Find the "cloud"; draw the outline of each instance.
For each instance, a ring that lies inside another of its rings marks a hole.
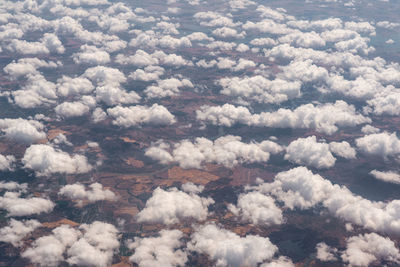
[[[234,214],[241,217],[243,221],[248,221],[251,223],[256,225],[259,224],[267,226],[278,224],[283,224],[283,219],[282,212],[276,205],[274,201],[270,196],[266,196],[258,192],[251,192],[244,194],[240,194],[238,198],[237,205],[235,206],[231,204],[227,208]]]
[[[267,162],[271,153],[278,153],[282,151],[282,149],[279,145],[267,140],[260,143],[242,143],[240,137],[228,135],[219,138],[214,141],[209,140],[205,138],[196,138],[194,142],[188,140],[184,140],[179,143],[175,144],[172,154],[167,151],[168,147],[161,143],[163,145],[153,144],[150,148],[146,150],[146,155],[160,161],[164,164],[172,160],[178,163],[183,168],[201,168],[202,163],[213,162],[224,165],[226,167],[231,168],[240,163],[244,163]],[[156,156],[156,152],[163,153]]]
[[[154,190],[151,198],[147,200],[145,208],[138,213],[137,218],[138,222],[153,222],[167,224],[173,224],[177,223],[181,220],[188,219],[194,219],[200,221],[204,221],[208,215],[208,206],[215,202],[210,198],[203,198],[194,193],[185,193],[175,188],[171,188],[168,190],[164,190],[158,187]]]
[[[88,113],[90,109],[88,106],[80,102],[74,101],[76,102],[64,102],[56,106],[55,109],[56,114],[64,118],[77,117],[82,116]]]
[[[68,225],[61,225],[53,230],[51,235],[41,237],[34,241],[31,246],[22,253],[22,257],[28,258],[31,262],[40,266],[59,266],[60,262],[67,261],[70,265],[87,266],[96,266],[105,267],[110,265],[115,251],[119,246],[119,242],[117,238],[118,231],[112,224],[96,221],[91,224],[81,224],[80,230],[72,228]]]
[[[8,222],[8,226],[6,226],[0,229],[0,242],[3,242],[10,243],[15,247],[19,247],[23,245],[23,244],[22,240],[28,235],[41,225],[38,220],[30,220],[18,221],[14,219],[12,219]]]
[[[369,173],[377,179],[382,181],[396,184],[400,184],[400,174],[396,172],[390,171],[385,172],[376,170],[373,170]]]
[[[162,76],[164,73],[164,68],[157,66],[148,66],[143,69],[138,69],[129,75],[130,78],[134,80],[145,81],[154,81],[159,80],[160,76]]]
[[[66,76],[62,76],[62,78],[58,79],[57,82],[57,94],[64,97],[79,95],[84,94],[88,94],[92,92],[94,88],[93,84],[87,79],[82,77],[71,78],[71,77]]]
[[[8,191],[14,190],[18,190],[22,192],[26,192],[27,188],[28,190],[28,185],[29,184],[25,183],[20,184],[16,182],[8,182],[0,181],[0,190],[4,190],[4,189]]]
[[[395,156],[400,153],[400,141],[397,137],[395,133],[390,134],[386,132],[382,133],[370,134],[355,140],[358,149],[367,155],[371,155],[380,156],[386,158],[391,156]]]
[[[331,261],[337,261],[338,259],[336,255],[337,253],[337,249],[329,246],[325,243],[323,242],[316,244],[317,254],[317,259],[324,262]]]
[[[0,119],[0,129],[4,134],[5,137],[11,140],[25,144],[29,144],[46,138],[46,134],[43,132],[44,128],[43,124],[35,120],[27,120],[20,118],[16,119]]]
[[[240,78],[239,77],[225,78],[220,79],[217,84],[223,87],[220,93],[245,100],[249,100],[262,103],[280,103],[300,96],[301,83],[297,81],[293,82],[280,79],[270,80],[258,75],[257,76]]]
[[[292,209],[298,208],[301,209],[309,209],[321,204],[333,215],[347,222],[375,231],[396,235],[400,235],[400,219],[396,211],[400,205],[400,200],[395,200],[384,202],[372,201],[353,194],[346,187],[332,184],[329,180],[325,179],[318,174],[314,174],[305,167],[298,167],[287,171],[278,173],[273,183],[265,183],[255,188],[262,193],[276,197],[278,201],[283,202],[285,207]]]
[[[34,171],[37,176],[48,176],[54,173],[63,173],[68,174],[85,173],[90,171],[92,167],[87,161],[86,157],[82,155],[75,154],[71,156],[69,154],[58,149],[56,149],[49,145],[41,144],[33,145],[28,147],[21,161],[23,162],[24,168],[31,169]]]
[[[293,110],[281,108],[274,112],[263,112],[259,114],[251,114],[247,107],[236,107],[230,104],[225,104],[222,106],[202,106],[196,112],[196,116],[198,120],[206,121],[214,125],[221,125],[230,127],[237,123],[251,126],[264,127],[291,128],[304,128],[312,129],[330,135],[338,131],[340,127],[353,127],[360,124],[366,123],[370,123],[371,119],[360,114],[356,113],[354,106],[350,105],[343,101],[336,101],[334,104],[328,103],[316,106],[312,104],[307,104],[300,106]]]
[[[138,126],[143,124],[158,125],[170,125],[176,122],[175,116],[170,113],[165,107],[154,103],[151,107],[143,106],[139,106],[123,107],[119,106],[112,108],[107,109],[108,115],[114,119],[112,123],[119,126],[124,127],[129,127]]]
[[[234,233],[213,224],[207,224],[197,227],[191,237],[191,240],[188,244],[188,249],[195,252],[207,254],[211,260],[215,261],[217,266],[255,266],[267,260],[271,260],[276,252],[278,251],[278,248],[270,242],[268,238],[261,237],[257,235],[248,235],[244,237],[241,237]]]
[[[135,263],[142,267],[165,266],[184,266],[187,261],[187,254],[185,250],[180,248],[184,245],[181,240],[183,237],[183,233],[178,230],[161,230],[157,237],[140,238],[136,237],[134,241],[128,243],[128,248],[135,250],[132,256],[129,257],[130,261]]]
[[[186,79],[178,80],[180,79],[174,78],[170,78],[168,79],[162,80],[158,80],[156,85],[149,86],[145,89],[145,93],[148,98],[158,98],[169,97],[177,94],[181,91],[179,89],[182,87],[188,87],[192,88],[194,86],[193,85],[190,80]]]
[[[16,160],[14,156],[10,155],[5,156],[0,154],[0,170],[3,171],[12,171],[14,168],[14,164]]]
[[[74,184],[66,185],[61,188],[58,193],[59,195],[64,196],[72,200],[77,201],[79,206],[82,206],[83,201],[87,201],[91,203],[98,201],[108,200],[111,201],[115,201],[117,197],[116,197],[115,193],[107,189],[103,189],[103,186],[99,183],[94,183],[87,186],[91,189],[87,190],[86,191],[85,186],[79,183]]]
[[[110,58],[109,54],[107,52],[97,48],[97,47],[94,46],[84,45],[80,48],[81,51],[72,55],[73,59],[76,64],[80,64],[99,65],[103,65],[109,63],[111,59]]]
[[[11,192],[6,192],[0,199],[0,209],[3,209],[7,211],[7,216],[26,216],[43,213],[47,213],[52,211],[55,205],[52,201],[42,198],[36,197],[20,198],[21,193]]]
[[[6,74],[10,75],[12,79],[15,79],[19,77],[28,75],[29,74],[38,74],[38,69],[41,68],[50,68],[50,69],[59,67],[63,63],[59,62],[41,60],[37,58],[22,58],[17,61],[13,61],[4,67],[3,69]]]
[[[400,259],[400,252],[396,247],[394,242],[388,238],[383,237],[375,233],[370,233],[351,237],[346,240],[347,244],[346,249],[342,255],[342,258],[344,262],[348,263],[352,266],[368,266],[374,262],[381,262],[385,261],[392,262],[399,265]]]
[[[286,149],[285,159],[297,164],[309,166],[314,167],[320,169],[329,168],[334,166],[336,159],[330,152],[330,146],[325,143],[320,143],[316,141],[316,136],[312,136],[305,138],[299,138],[291,142]]]
[[[355,159],[356,157],[356,150],[353,148],[351,146],[348,142],[344,141],[340,142],[333,142],[329,143],[329,148],[332,153],[338,156],[342,157],[346,159]]]

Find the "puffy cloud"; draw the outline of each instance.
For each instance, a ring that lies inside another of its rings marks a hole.
[[[256,76],[240,78],[236,77],[220,79],[217,83],[222,86],[223,90],[220,93],[241,99],[267,103],[280,103],[300,96],[301,83],[297,81],[292,82],[280,79],[269,80],[259,75]]]
[[[120,71],[117,69],[108,67],[100,66],[95,66],[97,67],[88,68],[83,75],[83,77],[86,77],[95,82],[100,86],[111,85],[115,86],[120,84],[126,82],[126,78],[124,74]]]
[[[312,63],[312,60],[308,60],[302,61],[293,61],[288,65],[281,67],[282,73],[277,76],[282,77],[286,79],[295,81],[296,80],[300,80],[303,82],[323,82],[329,77],[328,72],[325,68],[319,67]]]
[[[277,259],[275,259],[268,263],[261,264],[260,267],[295,267],[294,263],[289,258],[282,256],[281,256]]]
[[[216,12],[208,11],[206,12],[199,12],[195,14],[194,15],[195,20],[199,21],[201,26],[214,27],[224,27],[222,26],[229,27],[233,27],[237,26],[237,24],[233,22],[231,18],[226,17]]]
[[[361,132],[365,134],[372,134],[379,133],[380,131],[380,129],[370,125],[366,125],[362,127]]]
[[[96,100],[99,102],[103,102],[109,106],[121,104],[129,104],[138,103],[141,98],[135,91],[132,91],[128,92],[118,86],[114,85],[105,85],[107,86],[103,86],[97,87],[95,91],[96,95]]]
[[[170,147],[171,146],[161,140],[159,141],[151,144],[151,148],[150,146],[145,152],[145,155],[153,159],[158,161],[162,164],[168,164],[174,160],[173,156],[167,151]]]
[[[67,225],[62,225],[52,230],[53,235],[50,235],[41,237],[34,241],[31,246],[21,253],[21,257],[27,258],[33,263],[39,266],[58,266],[59,264],[64,258],[63,254],[66,247],[72,245],[79,237],[81,233]]]
[[[110,117],[114,118],[113,124],[124,127],[128,127],[137,126],[142,124],[163,125],[169,125],[175,123],[175,117],[163,106],[154,103],[151,107],[142,106],[138,106],[124,107],[119,106],[112,108],[107,109],[107,112]]]
[[[319,175],[313,173],[304,167],[299,167],[283,172],[277,174],[273,183],[265,183],[256,187],[261,193],[273,195],[287,207],[291,209],[299,208],[302,209],[308,209],[320,204],[335,216],[348,222],[375,231],[398,235],[400,234],[400,219],[399,215],[396,211],[400,206],[400,200],[394,200],[387,202],[378,202],[369,200],[353,194],[345,187],[332,184],[329,180],[325,179]]]
[[[376,170],[373,170],[369,173],[372,175],[377,179],[380,180],[387,182],[396,184],[400,184],[400,174],[396,172],[390,171],[384,172]]]
[[[78,95],[84,94],[88,94],[92,92],[94,88],[93,84],[87,79],[82,77],[73,78],[66,76],[61,77],[63,78],[58,79],[57,84],[57,92],[59,95],[64,97]]]
[[[13,170],[13,166],[16,160],[14,156],[10,155],[5,156],[0,154],[0,170],[3,171],[7,170],[9,171]]]
[[[245,107],[238,107],[228,104],[221,106],[201,106],[200,110],[196,110],[197,119],[209,122],[214,125],[221,125],[229,127],[237,123],[253,126],[266,127],[289,128],[310,128],[329,135],[335,133],[339,127],[350,127],[365,123],[369,123],[372,121],[369,118],[357,113],[353,105],[349,105],[343,101],[336,101],[334,104],[330,103],[319,105],[307,104],[300,106],[293,110],[285,109],[281,108],[274,112],[263,112],[259,114],[251,114],[249,110]]]
[[[326,44],[325,40],[318,34],[314,32],[306,32],[297,31],[290,33],[278,38],[279,43],[288,43],[297,46],[309,48],[321,48],[325,46]]]
[[[24,192],[28,189],[28,185],[27,183],[19,184],[15,182],[8,182],[0,181],[0,190],[4,190],[4,189],[9,191],[14,190],[18,190]]]
[[[86,105],[80,102],[74,101],[76,102],[64,102],[56,106],[55,109],[56,114],[60,116],[61,117],[66,118],[82,116],[87,113],[89,112],[90,108]]]
[[[46,138],[46,134],[43,132],[44,126],[43,124],[35,120],[27,120],[20,118],[16,119],[0,119],[0,129],[4,134],[5,137],[11,140],[27,144],[29,144],[42,139]]]
[[[173,224],[185,219],[191,218],[196,220],[203,221],[208,217],[208,206],[215,202],[210,198],[203,198],[194,193],[187,193],[180,191],[176,188],[172,188],[166,191],[158,187],[154,190],[151,198],[147,200],[145,208],[139,212],[137,216],[138,222],[155,222],[167,224]]]
[[[391,115],[393,116],[400,115],[400,93],[395,92],[391,92],[382,96],[377,96],[367,101],[368,105],[372,108],[373,113],[377,115]]]
[[[386,132],[382,133],[370,134],[355,140],[358,149],[362,152],[368,155],[373,155],[380,156],[386,158],[390,156],[395,156],[400,153],[400,141],[397,137],[395,133],[390,134]]]
[[[28,75],[28,79],[26,85],[20,89],[12,92],[14,103],[23,108],[33,108],[37,107],[41,105],[47,105],[55,102],[55,99],[57,99],[56,88],[55,84],[46,80],[42,75],[38,74]]]
[[[11,76],[13,79],[30,74],[36,74],[38,73],[37,69],[42,68],[56,68],[60,66],[62,64],[59,62],[57,62],[41,60],[37,58],[23,58],[16,61],[14,61],[10,63],[3,68],[4,72]]]
[[[388,238],[383,237],[375,233],[371,233],[367,234],[361,235],[351,237],[347,239],[347,245],[346,249],[342,255],[343,261],[348,263],[352,266],[368,266],[374,262],[379,262],[386,261],[395,263],[399,265],[400,259],[400,253],[394,242]]]
[[[143,69],[138,69],[136,70],[128,76],[134,80],[147,81],[154,81],[159,79],[164,73],[164,68],[157,66],[148,66]]]
[[[0,209],[6,210],[9,216],[27,216],[35,214],[39,214],[44,212],[47,213],[52,211],[55,205],[52,201],[42,198],[36,197],[20,198],[21,193],[11,192],[6,192],[0,199]]]
[[[49,145],[41,144],[36,145],[32,145],[26,150],[24,155],[21,161],[23,162],[24,168],[31,169],[39,176],[48,176],[54,173],[63,173],[67,174],[84,173],[89,172],[93,167],[87,162],[87,158],[84,156],[75,154],[71,156],[67,153],[60,150],[56,149]]]
[[[207,224],[202,226],[197,227],[196,231],[192,234],[192,238],[188,245],[189,250],[206,254],[216,263],[216,266],[256,266],[264,261],[272,259],[278,248],[270,242],[268,238],[261,237],[257,235],[248,235],[244,237],[241,237],[236,234],[213,224]]]
[[[243,24],[242,28],[248,32],[249,31],[256,31],[262,33],[266,33],[276,35],[281,35],[288,34],[294,31],[293,29],[288,28],[285,24],[277,23],[272,20],[268,19],[264,19],[264,20],[255,23],[250,21],[248,21],[244,24]]]
[[[331,153],[328,144],[324,143],[320,143],[316,141],[316,136],[311,136],[306,138],[299,138],[296,140],[292,141],[286,149],[285,159],[298,164],[303,165],[314,167],[319,169],[328,168],[334,166],[336,159]]]
[[[329,148],[332,153],[338,156],[348,159],[355,159],[356,157],[356,151],[355,149],[351,147],[349,143],[345,141],[341,141],[343,142],[333,142],[329,143]]]
[[[259,224],[267,226],[277,224],[281,224],[283,221],[282,211],[277,207],[272,197],[262,194],[258,192],[250,192],[245,194],[240,194],[238,198],[237,205],[235,206],[231,204],[228,207],[231,212],[237,216],[240,216],[244,221],[248,221],[253,224]]]
[[[115,61],[119,64],[125,65],[130,64],[140,67],[142,67],[154,65],[158,65],[160,63],[159,62],[158,58],[153,56],[152,54],[148,54],[148,53],[140,49],[138,49],[135,54],[136,55],[128,56],[121,54],[117,55]]]
[[[155,144],[146,151],[146,155],[165,164],[172,160],[178,163],[183,168],[201,168],[201,165],[206,162],[214,162],[228,167],[232,167],[240,163],[267,162],[271,153],[278,153],[282,151],[282,148],[278,145],[271,141],[264,141],[260,143],[253,143],[248,144],[241,142],[241,138],[238,136],[232,136],[228,135],[219,138],[214,141],[209,140],[205,138],[196,138],[193,143],[188,140],[184,140],[174,146],[174,148],[171,155],[167,150],[168,148],[163,143],[159,144]],[[163,152],[157,156],[157,153]]]
[[[213,35],[220,38],[244,38],[246,34],[245,33],[245,32],[238,33],[235,29],[227,27],[222,27],[214,30],[212,32]]]
[[[272,47],[276,45],[276,41],[274,39],[270,38],[256,38],[252,40],[251,39],[250,44],[256,46],[268,47]]]
[[[337,254],[337,249],[329,246],[326,243],[322,242],[320,243],[318,243],[316,247],[317,251],[317,259],[324,262],[329,261],[336,261],[338,260],[335,254]]]
[[[37,220],[30,220],[18,221],[14,219],[11,219],[8,224],[8,226],[6,226],[0,229],[0,242],[3,242],[10,243],[15,247],[19,247],[23,244],[22,239],[23,239],[41,225]]]
[[[187,255],[186,250],[180,249],[183,245],[182,239],[183,233],[178,230],[161,230],[158,237],[138,238],[137,236],[134,241],[128,243],[128,247],[135,250],[134,254],[129,258],[131,262],[137,263],[140,267],[165,266],[173,267],[176,266],[184,266],[187,260]]]
[[[167,97],[175,95],[179,93],[179,88],[184,87],[193,87],[193,84],[188,79],[184,79],[180,80],[175,78],[171,78],[169,79],[161,80],[157,81],[157,85],[153,85],[146,88],[144,92],[149,98],[158,98]]]
[[[94,46],[84,45],[80,48],[81,52],[76,53],[72,56],[75,63],[78,64],[103,65],[110,62],[110,57],[108,53]]]
[[[84,224],[79,227],[84,233],[83,237],[73,244],[67,251],[68,257],[66,261],[71,265],[86,266],[94,266],[105,267],[110,265],[115,251],[119,248],[120,245],[118,239],[118,231],[112,224],[96,221],[91,224]]]
[[[112,201],[116,200],[116,196],[114,192],[113,192],[108,189],[103,189],[103,186],[99,183],[94,183],[89,185],[90,190],[86,190],[84,185],[78,183],[74,183],[76,184],[72,184],[64,186],[59,190],[58,194],[66,197],[70,199],[78,201],[78,205],[82,205],[83,201],[87,201],[91,203],[97,201],[108,200]]]
[[[71,265],[88,266],[98,266],[105,267],[110,265],[114,252],[119,246],[119,242],[117,238],[118,231],[112,224],[96,221],[91,224],[81,224],[80,231],[67,225],[62,225],[54,229],[51,235],[42,237],[33,242],[32,246],[30,247],[21,254],[23,257],[28,258],[31,262],[40,266],[58,266],[61,262],[66,261]],[[63,258],[66,253],[67,257]]]

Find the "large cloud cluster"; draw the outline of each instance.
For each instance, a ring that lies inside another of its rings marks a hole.
[[[400,219],[399,215],[396,211],[400,206],[400,200],[394,200],[386,202],[371,201],[360,196],[355,195],[346,188],[333,184],[319,175],[313,173],[305,167],[298,167],[287,171],[278,173],[273,183],[265,183],[257,187],[260,192],[274,196],[279,201],[283,202],[285,206],[291,209],[299,208],[300,209],[308,209],[320,205],[326,207],[333,215],[346,221],[363,227],[371,230],[396,235],[400,235]]]
[[[54,229],[51,235],[41,237],[34,241],[31,246],[22,253],[22,256],[29,259],[33,263],[39,266],[57,266],[63,261],[67,261],[70,265],[87,266],[100,266],[105,267],[110,265],[115,250],[119,247],[119,242],[117,238],[118,231],[113,225],[102,222],[96,221],[91,224],[81,224],[80,230],[73,228],[68,225],[62,225]]]
[[[194,143],[188,140],[182,141],[174,146],[172,153],[167,152],[168,146],[164,143],[157,143],[146,150],[146,155],[163,163],[176,162],[183,168],[201,168],[201,165],[206,162],[214,162],[228,167],[232,167],[240,163],[267,162],[271,153],[275,154],[280,152],[283,150],[281,146],[271,141],[267,140],[260,143],[253,142],[248,144],[241,142],[241,138],[238,136],[224,136],[213,141],[203,138],[196,138]]]
[[[23,239],[41,225],[37,220],[30,220],[18,221],[14,219],[11,219],[8,224],[8,226],[6,226],[0,229],[0,241],[2,242],[11,243],[13,246],[18,247],[22,245],[23,244],[22,239]]]
[[[207,254],[214,262],[215,260],[217,266],[256,266],[260,263],[272,259],[278,248],[270,242],[268,238],[252,235],[241,237],[234,233],[218,226],[214,224],[207,224],[198,227],[192,236],[191,240],[188,244],[188,249],[195,252]]]
[[[263,112],[259,114],[251,114],[247,107],[238,107],[228,104],[213,107],[207,106],[202,106],[196,113],[197,119],[208,122],[215,125],[231,126],[237,123],[251,126],[285,128],[305,128],[314,129],[319,132],[327,134],[332,134],[338,131],[340,127],[353,127],[357,125],[372,122],[369,118],[357,113],[354,106],[350,105],[343,101],[336,101],[334,104],[330,103],[318,105],[307,104],[300,106],[293,110],[281,108],[273,112]]]
[[[45,198],[35,197],[28,197],[22,198],[20,192],[7,192],[2,196],[0,198],[0,209],[6,210],[8,216],[27,216],[35,214],[46,213],[51,212],[55,205],[51,200]]]
[[[183,243],[181,240],[183,236],[182,232],[178,230],[161,230],[158,237],[137,238],[133,241],[128,243],[128,247],[135,250],[133,255],[128,259],[142,267],[163,266],[184,266],[187,260],[187,252],[181,249]]]

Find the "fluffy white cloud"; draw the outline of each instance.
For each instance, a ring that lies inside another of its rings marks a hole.
[[[28,184],[26,183],[20,184],[16,182],[8,182],[0,181],[0,190],[4,190],[4,189],[8,191],[14,190],[18,190],[24,192],[28,189]]]
[[[208,206],[215,202],[210,198],[203,198],[194,193],[186,193],[174,188],[168,190],[164,190],[158,187],[154,190],[151,198],[147,200],[145,208],[138,213],[137,217],[139,222],[157,222],[167,224],[172,224],[177,223],[181,220],[192,218],[196,220],[202,221],[206,219],[208,214]]]
[[[157,66],[148,66],[143,69],[138,69],[128,76],[134,80],[147,81],[154,81],[159,79],[164,73],[164,68]]]
[[[344,262],[348,263],[352,266],[368,266],[374,262],[380,262],[385,261],[392,262],[396,264],[400,264],[400,251],[396,247],[394,242],[388,238],[383,237],[375,233],[371,233],[362,235],[354,236],[347,239],[347,245],[346,249],[342,255],[342,258]]]
[[[359,225],[367,229],[396,235],[400,235],[400,219],[399,215],[396,211],[400,206],[400,200],[394,200],[387,202],[377,202],[369,200],[353,194],[345,187],[334,185],[328,180],[318,175],[313,173],[304,167],[299,167],[283,172],[277,174],[273,183],[265,183],[257,187],[260,192],[273,195],[287,207],[291,209],[299,208],[306,209],[314,207],[321,204],[325,207],[335,216],[353,224]]]
[[[223,88],[220,93],[241,99],[267,103],[280,103],[300,96],[301,83],[297,81],[292,82],[280,79],[270,80],[263,77],[264,76],[256,75],[258,76],[240,78],[236,77],[220,79],[217,83]]]
[[[82,77],[72,78],[67,76],[63,76],[63,77],[57,80],[57,93],[61,96],[65,97],[84,94],[88,94],[92,92],[94,88],[94,87],[91,82],[87,79]]]
[[[22,239],[23,239],[41,225],[38,220],[30,220],[18,221],[14,219],[11,219],[8,224],[8,226],[6,226],[0,229],[0,242],[3,242],[10,243],[15,247],[19,247],[23,244]]]
[[[10,155],[5,156],[0,154],[0,170],[3,171],[7,170],[9,171],[13,170],[14,164],[16,160],[14,156]]]
[[[319,169],[328,168],[334,166],[336,159],[331,153],[329,147],[328,143],[320,143],[316,141],[316,136],[311,136],[306,138],[299,138],[296,140],[292,141],[286,149],[285,159],[298,164],[303,165],[314,167]]]
[[[121,104],[129,104],[138,103],[141,98],[135,91],[132,91],[128,92],[121,88],[117,86],[111,85],[105,85],[107,86],[103,86],[97,87],[95,91],[96,95],[96,100],[99,102],[103,102],[109,106]]]
[[[119,242],[117,237],[118,231],[113,225],[102,222],[96,221],[91,224],[82,224],[79,230],[66,225],[62,225],[54,229],[51,235],[41,237],[33,242],[31,247],[25,250],[21,255],[39,266],[58,266],[61,262],[66,261],[71,265],[86,266],[96,266],[105,267],[110,265],[115,251],[119,246]],[[65,254],[67,257],[63,258]]]
[[[245,107],[238,107],[228,104],[213,107],[207,106],[201,106],[200,110],[196,110],[197,120],[209,121],[212,124],[216,125],[231,126],[237,123],[253,126],[266,127],[289,128],[310,128],[326,134],[332,134],[338,131],[339,127],[353,127],[360,124],[372,122],[369,118],[355,112],[354,106],[350,105],[343,101],[338,101],[333,104],[329,103],[316,106],[312,104],[305,104],[293,110],[285,109],[281,108],[274,112],[263,112],[259,114],[251,114],[249,110]]]
[[[41,68],[56,68],[60,66],[62,62],[57,62],[41,60],[37,58],[22,58],[17,61],[13,61],[3,68],[4,72],[11,76],[13,79],[30,74],[38,74],[38,69]]]
[[[156,85],[153,85],[146,88],[144,92],[149,98],[159,98],[172,96],[177,94],[180,92],[179,88],[186,87],[193,87],[193,84],[188,79],[184,79],[180,80],[175,78],[169,78],[171,79],[159,80],[158,80]]]
[[[80,102],[74,101],[76,102],[64,102],[56,106],[55,109],[56,114],[60,116],[61,117],[66,118],[82,116],[88,113],[90,109],[88,106]]]
[[[161,147],[159,144],[155,144],[146,151],[146,155],[165,164],[172,160],[178,163],[183,168],[201,168],[201,165],[206,162],[214,162],[228,167],[232,167],[240,163],[267,162],[271,153],[278,153],[282,151],[282,148],[278,145],[271,141],[264,141],[260,143],[255,143],[253,142],[249,144],[241,142],[241,138],[238,136],[224,136],[213,141],[203,138],[196,138],[194,143],[188,140],[184,140],[177,144],[175,144],[172,154],[167,151],[168,147],[161,143]],[[156,152],[163,153],[157,156]]]
[[[188,245],[189,250],[206,254],[214,261],[215,261],[217,266],[231,266],[235,267],[244,266],[254,266],[267,260],[272,259],[278,248],[270,242],[268,238],[261,237],[257,235],[248,235],[244,237],[241,237],[236,234],[213,224],[207,224],[202,226],[197,227],[196,231],[192,234],[192,238]]]
[[[338,156],[342,157],[346,159],[355,159],[356,157],[356,150],[353,148],[351,146],[348,142],[344,141],[340,142],[333,142],[329,143],[329,148],[332,153]]]
[[[68,174],[83,173],[89,172],[93,167],[87,162],[87,158],[85,156],[76,154],[71,156],[67,153],[60,150],[56,149],[49,145],[41,144],[36,145],[31,145],[25,152],[24,156],[21,160],[25,168],[32,169],[39,176],[48,176],[54,173],[64,173]]]
[[[42,198],[36,197],[20,198],[21,193],[11,192],[6,192],[0,199],[0,209],[6,210],[9,216],[26,216],[36,214],[51,212],[55,205],[52,201]]]
[[[20,118],[16,119],[0,119],[0,129],[4,134],[5,137],[11,140],[27,144],[33,143],[34,142],[46,138],[46,134],[43,132],[44,128],[43,124],[35,120],[27,120]]]
[[[380,156],[386,158],[390,156],[395,156],[400,153],[400,141],[397,137],[395,133],[390,134],[386,132],[382,133],[370,134],[360,138],[356,139],[356,144],[358,149],[364,153],[368,155],[373,155]]]
[[[81,52],[76,53],[72,56],[75,63],[78,64],[103,65],[110,62],[110,57],[108,53],[94,46],[84,45],[80,48]]]
[[[240,216],[244,221],[248,221],[253,224],[259,224],[267,226],[277,224],[281,224],[283,221],[282,211],[275,205],[274,199],[258,192],[251,192],[244,194],[240,194],[238,198],[237,205],[235,206],[231,204],[228,207],[231,212],[237,216]]]
[[[112,201],[116,200],[116,196],[114,192],[113,192],[108,189],[104,189],[100,183],[94,183],[89,185],[90,190],[86,190],[84,185],[78,183],[74,183],[76,184],[72,184],[64,186],[59,190],[58,194],[66,197],[70,199],[78,201],[78,205],[82,205],[83,201],[87,201],[91,203],[97,201],[108,200]]]
[[[142,124],[161,125],[169,125],[175,123],[175,117],[163,106],[154,103],[151,107],[142,106],[138,106],[124,107],[119,106],[112,108],[107,109],[108,115],[114,119],[112,123],[116,125],[124,127],[128,127],[137,126]]]
[[[396,172],[390,171],[385,172],[376,170],[373,170],[369,173],[372,175],[377,179],[387,182],[396,184],[400,184],[400,174]]]
[[[320,243],[318,243],[316,247],[317,253],[317,259],[324,262],[329,261],[336,261],[338,260],[335,254],[337,254],[337,249],[329,246],[326,243],[322,242]]]
[[[129,242],[128,247],[135,250],[133,254],[129,259],[141,267],[166,266],[174,267],[175,266],[184,266],[187,260],[187,254],[185,250],[181,249],[183,243],[181,240],[183,236],[182,232],[178,230],[161,230],[158,237],[139,238],[135,238],[134,242]]]

